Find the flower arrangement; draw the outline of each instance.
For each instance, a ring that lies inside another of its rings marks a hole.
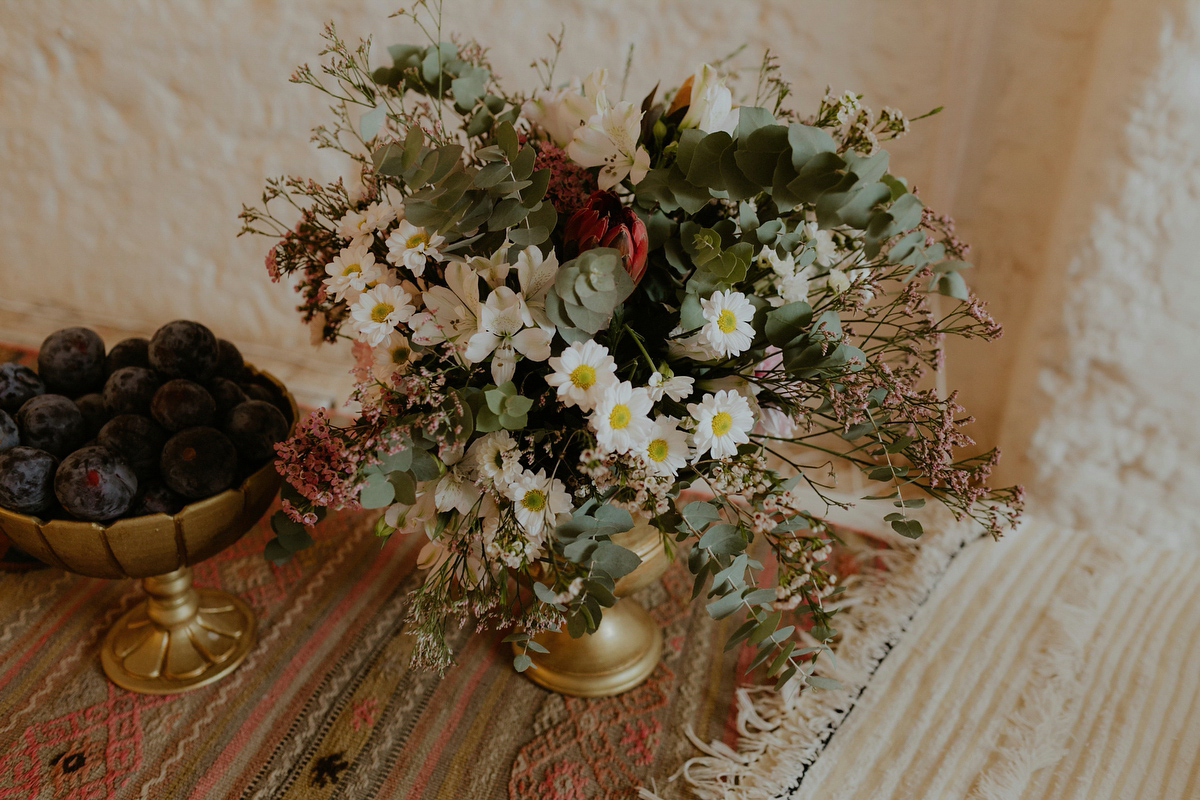
[[[911,512],[931,497],[996,534],[1016,520],[1022,505],[1021,487],[994,490],[986,485],[998,452],[964,458],[963,408],[921,382],[941,361],[945,336],[995,338],[1001,331],[964,283],[966,249],[948,218],[934,214],[890,167],[881,143],[908,131],[908,119],[888,108],[877,118],[852,94],[826,97],[809,117],[787,108],[790,89],[768,53],[753,97],[735,105],[727,74],[704,63],[677,89],[632,104],[603,69],[560,86],[553,79],[555,56],[536,62],[544,86],[530,95],[501,87],[481,46],[443,41],[419,5],[405,14],[429,31],[428,44],[392,46],[388,65],[371,70],[369,42],[351,48],[328,26],[321,75],[304,66],[291,79],[332,96],[335,123],[315,130],[315,142],[354,161],[360,187],[292,178],[269,180],[260,207],[243,209],[244,231],[274,237],[266,265],[275,280],[291,279],[304,300],[299,309],[319,340],[353,339],[359,412],[344,426],[318,410],[278,450],[288,486],[267,556],[279,560],[312,542],[306,531],[331,507],[381,508],[377,533],[426,536],[420,562],[427,573],[410,609],[418,664],[443,670],[452,660],[444,638],[451,624],[516,628],[517,670],[529,667],[533,633],[565,626],[575,636],[595,630],[619,580],[639,563],[613,536],[648,519],[687,563],[713,617],[747,616],[730,643],[751,642],[778,686],[823,685],[812,664],[834,636],[836,577],[826,569],[834,536],[826,522],[832,458],[855,465],[889,487],[866,500],[887,501],[887,522],[905,537],[923,534]],[[754,541],[778,563],[772,584],[749,549]],[[792,622],[803,623],[820,647],[799,647]],[[288,202],[293,216],[281,221],[270,208]],[[933,292],[954,304],[935,315]],[[806,486],[827,504],[814,514]]]

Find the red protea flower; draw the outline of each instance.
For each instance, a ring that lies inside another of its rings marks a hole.
[[[615,194],[608,191],[596,191],[589,198],[586,205],[568,219],[564,234],[564,255],[567,261],[588,250],[599,247],[616,248],[622,255],[625,269],[637,285],[645,273],[648,255],[648,237],[646,227],[633,210],[623,206]]]

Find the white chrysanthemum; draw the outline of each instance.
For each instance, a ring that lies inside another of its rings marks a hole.
[[[356,296],[370,285],[378,281],[383,277],[383,273],[374,256],[364,244],[343,249],[325,268],[328,277],[324,281],[325,287],[338,299],[347,299],[348,295]]]
[[[495,431],[487,434],[473,442],[468,450],[467,459],[469,466],[475,473],[480,484],[502,493],[506,492],[509,485],[521,472],[516,442],[507,431]]]
[[[438,511],[446,512],[453,510],[465,515],[470,512],[479,500],[482,494],[478,486],[467,478],[458,468],[447,470],[438,480],[434,488],[435,504]]]
[[[660,417],[654,421],[648,442],[640,453],[650,474],[666,477],[674,477],[685,467],[690,456],[690,450],[687,440],[687,433],[678,427],[679,420],[671,417]]]
[[[546,382],[557,390],[558,397],[565,405],[578,407],[585,411],[593,409],[608,387],[616,382],[615,363],[607,348],[591,340],[572,344],[558,357],[550,358],[548,364],[555,371],[546,377]]]
[[[640,450],[648,440],[653,424],[649,416],[652,406],[652,402],[647,391],[641,388],[635,389],[629,382],[623,381],[608,387],[598,402],[590,419],[591,425],[596,434],[599,446],[607,452],[624,453]]]
[[[337,225],[338,234],[343,238],[353,243],[361,243],[372,234],[373,229],[367,226],[367,218],[365,212],[355,211],[349,211],[338,220]]]
[[[725,458],[736,454],[738,445],[749,442],[749,433],[755,425],[754,416],[746,399],[736,391],[721,390],[713,394],[706,395],[699,404],[688,404],[688,410],[696,424],[694,435],[696,461],[708,451],[716,459]]]
[[[756,311],[743,293],[732,291],[716,291],[710,298],[701,300],[703,315],[708,322],[700,331],[711,347],[723,356],[736,356],[750,347],[754,336],[754,330],[750,323]]]
[[[424,228],[419,228],[402,219],[398,226],[387,238],[388,251],[387,260],[393,265],[406,267],[416,276],[421,276],[425,267],[427,258],[441,259],[442,255],[440,248],[445,242],[445,238]]]
[[[535,473],[524,471],[513,480],[508,489],[507,496],[512,500],[517,520],[531,539],[540,540],[544,531],[548,528],[553,529],[559,515],[569,515],[572,507],[569,495],[564,484],[557,479],[547,476],[544,469]]]
[[[358,338],[366,342],[373,347],[385,341],[395,330],[396,326],[410,320],[415,310],[410,301],[411,297],[403,288],[385,285],[378,285],[361,294],[351,309],[351,324],[358,334]]]
[[[601,167],[598,179],[599,189],[610,190],[628,176],[635,185],[644,178],[651,166],[648,151],[636,143],[640,135],[642,112],[629,101],[621,101],[611,108],[602,94],[597,100],[598,113],[589,120],[587,125],[578,129],[567,148],[567,154],[574,161],[584,167]]]
[[[395,331],[373,349],[373,360],[372,373],[377,381],[388,384],[394,375],[406,372],[412,360],[412,348],[407,338],[397,331]]]
[[[384,230],[391,222],[397,218],[397,212],[395,208],[385,201],[378,201],[369,205],[363,213],[364,221],[361,230],[368,231]]]
[[[667,378],[661,373],[657,371],[652,374],[648,382],[648,392],[653,402],[657,402],[665,396],[677,401],[681,401],[692,394],[694,385],[694,379],[686,376],[674,376]]]
[[[471,336],[463,356],[468,362],[477,363],[492,355],[491,370],[494,382],[498,385],[510,380],[514,373],[518,353],[534,361],[544,361],[550,357],[553,332],[533,325],[533,319],[520,294],[502,285],[491,293],[479,312],[479,331]]]

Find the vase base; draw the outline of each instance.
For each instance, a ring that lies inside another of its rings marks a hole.
[[[165,695],[181,693],[206,686],[222,679],[235,670],[245,659],[256,640],[256,620],[250,608],[237,597],[217,590],[195,589],[196,607],[190,618],[177,625],[165,626],[154,619],[149,602],[143,602],[120,618],[107,635],[101,650],[102,665],[108,678],[121,688],[142,694]]]
[[[622,598],[616,605],[605,611],[599,629],[594,633],[575,639],[565,632],[550,632],[537,635],[533,640],[550,650],[544,654],[528,651],[534,665],[524,673],[529,679],[547,689],[567,695],[582,697],[604,697],[617,695],[633,689],[645,681],[655,669],[661,657],[663,642],[661,630],[647,611],[630,598]]]

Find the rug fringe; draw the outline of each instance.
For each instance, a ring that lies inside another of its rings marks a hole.
[[[885,567],[868,567],[839,598],[838,628],[843,638],[836,648],[836,676],[845,689],[809,691],[789,696],[767,687],[741,688],[736,693],[738,743],[736,751],[718,740],[704,745],[690,729],[685,732],[703,754],[689,759],[670,780],[683,779],[698,800],[772,800],[794,785],[804,769],[815,761],[832,732],[849,711],[876,668],[908,624],[957,551],[978,535],[966,525],[947,520],[938,533],[915,543],[901,537],[887,538],[892,551],[861,550],[861,559],[884,559]],[[644,800],[661,800],[658,796],[642,789]]]

